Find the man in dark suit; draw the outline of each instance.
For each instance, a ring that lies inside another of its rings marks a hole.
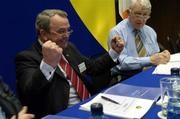
[[[33,119],[34,117],[34,115],[32,114],[28,114],[27,111],[27,107],[25,106],[22,107],[20,102],[16,97],[12,91],[10,89],[6,83],[4,82],[2,77],[0,75],[0,119]]]
[[[81,98],[81,97],[73,84],[74,83],[67,79],[71,79],[68,72],[66,71],[67,67],[64,68],[59,62],[63,60],[71,66],[77,75],[80,80],[86,86],[82,89],[88,88],[86,91],[92,95],[95,93],[95,88],[93,82],[88,82],[85,78],[85,74],[89,74],[93,76],[109,71],[111,68],[117,64],[116,61],[118,56],[122,50],[124,46],[124,42],[118,37],[114,37],[112,40],[112,49],[107,53],[97,59],[93,60],[88,59],[80,54],[73,44],[69,42],[69,37],[72,32],[73,31],[69,29],[70,25],[67,17],[67,13],[63,11],[59,10],[44,10],[37,16],[36,23],[36,27],[38,35],[38,40],[33,44],[31,48],[22,52],[17,55],[16,60],[17,89],[20,98],[23,104],[27,105],[32,113],[36,114],[37,118],[44,116],[48,114],[54,114],[65,109],[69,106],[76,104],[86,98]]]

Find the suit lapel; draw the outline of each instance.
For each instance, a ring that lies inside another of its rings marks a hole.
[[[33,48],[36,52],[37,51],[39,55],[40,53],[41,58],[42,56],[42,47],[38,41],[38,39],[33,45],[32,49]]]
[[[55,71],[56,73],[62,77],[66,78],[63,73],[58,66]]]
[[[66,59],[74,70],[78,73],[79,73],[79,70],[78,65],[75,58],[73,58],[71,54],[72,52],[72,50],[70,49],[66,50],[66,48],[63,53],[63,55],[64,55]]]

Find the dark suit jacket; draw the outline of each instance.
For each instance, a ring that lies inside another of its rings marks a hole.
[[[61,71],[57,68],[51,81],[48,81],[43,74],[40,69],[40,65],[42,58],[42,51],[41,53],[42,48],[39,42],[35,42],[31,48],[17,54],[15,62],[16,62],[16,70],[17,86],[17,90],[19,97],[23,104],[23,105],[27,105],[29,108],[30,112],[35,113],[37,118],[44,116],[48,114],[53,114],[63,110],[67,108],[68,104],[69,95],[69,91],[70,87],[68,82]],[[63,54],[82,80],[91,94],[92,94],[96,93],[97,89],[96,91],[96,86],[98,86],[93,84],[94,81],[90,82],[85,79],[86,75],[84,74],[89,74],[92,76],[97,76],[101,75],[105,72],[111,71],[110,70],[110,68],[116,65],[116,64],[107,53],[97,59],[93,60],[91,60],[87,58],[80,54],[74,46],[73,46],[70,42],[68,46],[65,50],[64,48]],[[86,66],[87,70],[81,73],[80,72],[78,66],[80,63],[84,62]],[[108,82],[109,78],[107,77],[104,79],[98,77],[98,80],[100,80],[102,84],[104,86],[103,82]],[[97,79],[96,77],[96,81],[97,83]]]
[[[2,110],[2,112],[3,110],[7,118],[9,118],[14,115],[15,115],[20,111],[22,107],[19,100],[18,100],[14,94],[10,89],[7,84],[4,83],[2,78],[0,75],[0,106]]]

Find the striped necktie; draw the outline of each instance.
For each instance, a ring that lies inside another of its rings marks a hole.
[[[139,57],[143,57],[146,56],[147,53],[145,48],[142,42],[140,35],[140,31],[139,30],[135,30],[135,42],[137,50],[138,55]]]
[[[89,92],[82,81],[74,70],[69,63],[65,60],[63,56],[62,57],[60,61],[60,65],[65,72],[66,72],[67,78],[71,81],[72,85],[75,89],[77,91],[78,95],[82,101],[83,100],[84,100],[90,97],[90,93]]]

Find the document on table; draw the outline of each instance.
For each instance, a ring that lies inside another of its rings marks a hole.
[[[157,101],[161,94],[160,88],[150,87],[137,86],[125,84],[119,83],[104,91],[104,93],[108,94],[112,94],[116,95],[125,96],[137,98],[149,99],[152,100]]]
[[[161,64],[157,66],[153,72],[153,74],[161,74],[170,75],[170,69],[174,67],[180,68],[180,53],[176,54],[174,54],[170,56],[170,61],[166,64]]]
[[[102,103],[103,105],[103,110],[105,114],[117,117],[126,118],[142,118],[145,114],[150,108],[154,102],[154,100],[144,99],[131,97],[123,96],[108,94],[100,93],[94,98],[90,101],[80,106],[80,109],[83,110],[90,111],[90,105],[93,103]],[[102,98],[102,96],[109,98],[109,100]],[[118,102],[120,104],[118,104],[114,102]]]

